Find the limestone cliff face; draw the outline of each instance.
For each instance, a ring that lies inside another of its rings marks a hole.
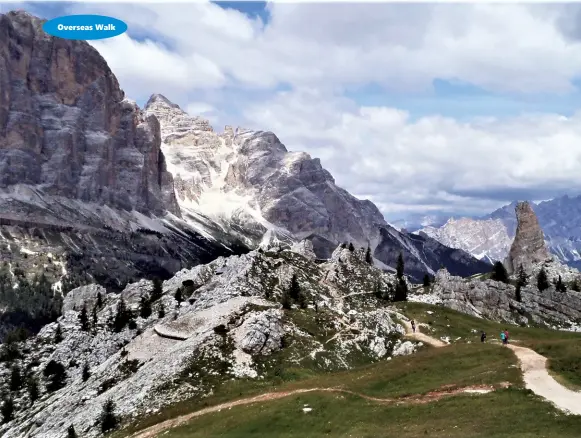
[[[521,264],[526,271],[530,272],[533,266],[548,259],[550,256],[545,244],[543,233],[536,216],[529,203],[525,202],[519,202],[515,208],[517,220],[517,228],[515,238],[510,249],[506,264],[509,271],[513,272],[517,270]]]
[[[115,77],[100,54],[86,42],[53,38],[42,31],[43,21],[24,12],[10,12],[0,16],[0,189],[6,189],[16,185],[30,185],[48,195],[55,195],[108,205],[117,208],[152,213],[167,211],[179,215],[179,208],[175,198],[172,176],[166,169],[164,157],[160,149],[160,127],[156,118],[145,114],[132,102],[126,99]]]
[[[360,248],[370,247],[379,265],[395,267],[398,255],[403,252],[407,274],[420,281],[426,272],[433,273],[442,264],[457,275],[468,275],[489,270],[489,266],[460,250],[452,250],[431,239],[401,233],[388,225],[377,207],[371,201],[359,199],[337,185],[331,173],[324,169],[319,159],[302,152],[290,151],[273,132],[226,127],[223,133],[216,133],[205,119],[190,116],[162,95],[154,94],[145,107],[146,112],[160,119],[163,151],[168,161],[168,168],[174,175],[178,200],[185,218],[198,218],[203,214],[222,224],[225,229],[247,238],[252,247],[274,238],[279,241],[308,239],[312,243],[314,252],[319,258],[329,258],[339,243],[347,241]]]

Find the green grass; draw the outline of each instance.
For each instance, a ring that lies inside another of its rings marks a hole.
[[[497,438],[578,437],[581,426],[581,417],[559,415],[554,409],[525,390],[507,389],[484,395],[462,395],[443,399],[437,402],[418,405],[389,405],[368,401],[356,396],[326,393],[310,393],[269,402],[237,407],[217,413],[202,416],[163,435],[168,438],[222,437],[226,438],[261,437],[344,437],[373,438],[377,437],[412,438],[425,436],[434,437],[474,437]],[[306,403],[314,410],[306,414],[301,411]]]
[[[572,388],[581,389],[581,334],[536,327],[530,328],[497,323],[492,321],[473,317],[444,307],[410,302],[406,303],[399,303],[395,306],[407,316],[417,321],[430,324],[430,329],[420,328],[421,331],[436,338],[448,336],[453,343],[464,343],[468,342],[480,344],[480,331],[484,330],[487,335],[487,342],[499,341],[500,331],[506,328],[509,332],[511,341],[533,349],[548,358],[550,371],[560,378],[562,383]],[[427,314],[428,310],[434,314]]]
[[[516,366],[516,359],[510,351],[492,346],[481,346],[462,344],[443,349],[426,348],[411,356],[396,358],[390,361],[383,361],[352,370],[314,375],[298,370],[294,376],[297,380],[287,381],[279,380],[275,381],[239,380],[227,382],[218,387],[215,394],[203,400],[193,400],[177,404],[143,420],[127,429],[114,435],[116,437],[126,436],[133,432],[167,419],[227,401],[249,397],[260,393],[318,387],[337,387],[370,396],[382,398],[401,397],[414,394],[423,394],[437,390],[449,385],[464,386],[479,384],[490,384],[497,385],[503,382],[509,382],[516,386],[522,386],[520,374]]]

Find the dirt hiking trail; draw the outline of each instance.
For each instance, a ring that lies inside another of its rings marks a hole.
[[[516,355],[519,361],[520,367],[523,373],[523,379],[527,388],[531,390],[536,394],[546,399],[551,402],[558,408],[564,411],[577,415],[581,415],[581,392],[573,391],[565,387],[556,381],[549,373],[546,366],[547,359],[543,356],[528,348],[508,344],[508,346]]]
[[[526,347],[516,346],[512,344],[506,345],[513,351],[518,358],[526,388],[531,390],[537,395],[545,399],[553,404],[559,409],[568,413],[577,415],[581,415],[581,392],[576,392],[565,387],[555,380],[549,373],[547,369],[547,358]],[[406,336],[432,345],[436,347],[441,347],[447,345],[441,341],[419,332],[413,333],[410,321],[402,321],[407,331]],[[416,327],[420,326],[416,321]]]
[[[450,396],[462,393],[484,394],[493,391],[495,387],[485,386],[475,386],[463,388],[451,387],[423,395],[409,397],[400,399],[376,398],[339,388],[316,388],[300,389],[283,392],[274,392],[237,400],[209,407],[159,423],[132,434],[129,438],[153,438],[166,431],[184,424],[194,418],[207,414],[238,406],[275,400],[298,394],[313,392],[334,392],[354,395],[374,402],[385,403],[424,403],[437,400],[445,396]],[[570,390],[558,383],[548,372],[546,366],[547,358],[527,348],[509,344],[508,346],[517,356],[526,387],[553,404],[559,409],[572,414],[581,415],[581,393]],[[418,331],[413,332],[410,320],[401,320],[406,330],[406,337],[420,341],[438,348],[448,346],[449,344]],[[416,320],[416,329],[421,325]]]

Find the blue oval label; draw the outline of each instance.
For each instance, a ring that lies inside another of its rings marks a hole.
[[[124,33],[128,28],[127,24],[118,19],[106,16],[96,15],[71,15],[69,16],[58,17],[44,23],[43,30],[48,34],[57,37],[74,40],[94,40],[114,37]]]

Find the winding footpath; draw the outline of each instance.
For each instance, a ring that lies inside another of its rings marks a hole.
[[[451,388],[422,395],[405,397],[400,399],[377,398],[336,387],[299,389],[282,392],[272,392],[233,401],[209,407],[156,424],[133,434],[128,438],[153,438],[166,431],[184,424],[196,417],[234,407],[279,399],[298,394],[314,392],[328,392],[343,393],[357,396],[373,402],[382,403],[423,403],[437,400],[445,396],[450,396],[463,393],[483,394],[494,390],[494,387],[486,386],[473,386],[464,388]],[[507,345],[517,356],[526,387],[553,404],[560,410],[577,415],[581,415],[581,392],[572,391],[559,384],[549,373],[546,366],[547,359],[543,356],[528,348],[512,345]],[[449,344],[418,331],[414,333],[409,320],[400,320],[406,330],[406,337],[429,344],[437,348],[444,347]]]
[[[547,367],[547,358],[528,348],[508,344],[508,346],[515,354],[519,362],[526,388],[531,390],[537,395],[549,401],[559,409],[565,412],[576,415],[581,415],[581,392],[574,391],[565,387],[555,380],[549,373]],[[406,336],[432,345],[436,347],[442,347],[448,345],[439,340],[419,332],[413,333],[411,325],[408,321],[402,321],[407,331]]]

